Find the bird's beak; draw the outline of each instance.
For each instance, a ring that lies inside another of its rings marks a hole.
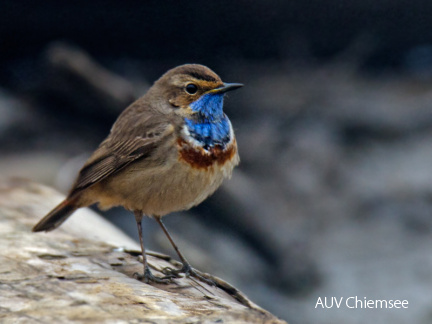
[[[208,93],[216,93],[221,94],[230,91],[235,90],[241,87],[243,87],[243,84],[237,83],[224,83],[223,86],[212,90],[208,91]]]

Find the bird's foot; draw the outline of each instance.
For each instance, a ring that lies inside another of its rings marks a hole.
[[[141,274],[136,272],[134,273],[134,277],[139,280],[143,280],[146,283],[154,282],[155,283],[166,284],[170,283],[175,276],[171,274],[166,274],[165,276],[161,277],[160,277],[153,275],[149,268],[150,267],[146,267],[143,274]]]
[[[211,286],[215,286],[216,285],[213,280],[210,279],[205,277],[196,270],[188,263],[184,263],[181,269],[174,269],[170,267],[167,267],[162,270],[163,273],[168,276],[172,276],[178,278],[182,277],[178,274],[184,273],[186,277],[192,277],[197,279]]]

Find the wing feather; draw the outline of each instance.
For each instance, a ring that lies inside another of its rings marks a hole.
[[[141,117],[141,124],[136,118],[133,125],[129,128],[116,127],[116,124],[125,122],[120,118],[116,123],[107,139],[101,143],[99,147],[89,159],[80,171],[77,179],[69,195],[71,196],[105,179],[111,175],[121,170],[131,163],[139,159],[144,159],[150,157],[158,146],[167,136],[172,135],[173,128],[172,124],[163,119],[155,120],[147,116],[143,120]]]

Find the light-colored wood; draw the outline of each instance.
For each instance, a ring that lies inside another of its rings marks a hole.
[[[175,279],[172,283],[165,285],[143,283],[134,278],[134,272],[142,272],[142,264],[138,261],[139,249],[136,243],[92,211],[85,209],[80,210],[59,229],[49,233],[32,233],[31,228],[36,222],[61,200],[62,196],[52,189],[32,182],[15,180],[0,180],[0,323],[285,323],[253,303],[239,291],[220,279],[204,274],[216,282],[217,287],[209,286],[203,282],[188,278]],[[149,261],[156,275],[165,267],[179,267],[178,263],[163,255],[149,252]]]

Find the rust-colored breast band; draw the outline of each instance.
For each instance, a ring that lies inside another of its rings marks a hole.
[[[192,167],[198,169],[206,169],[216,163],[220,166],[222,166],[227,162],[233,159],[235,155],[236,151],[236,143],[235,139],[228,148],[224,149],[223,150],[221,146],[217,145],[213,147],[208,151],[207,151],[202,148],[196,148],[192,147],[186,143],[183,139],[178,139],[179,149],[179,160],[185,161],[187,163]]]

